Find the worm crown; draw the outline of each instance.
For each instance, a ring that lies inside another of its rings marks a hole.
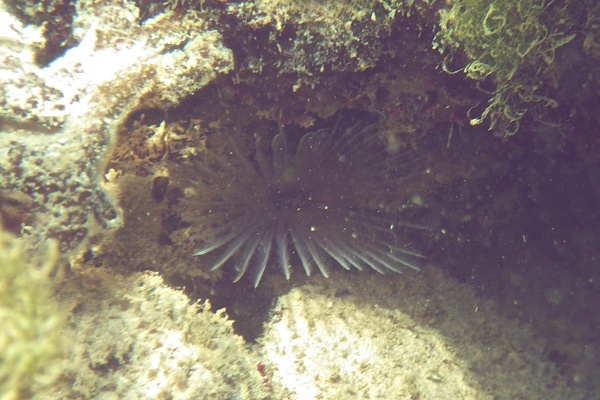
[[[195,238],[204,244],[193,255],[200,256],[219,250],[220,255],[213,265],[213,271],[232,261],[237,272],[236,282],[248,272],[253,274],[256,288],[269,264],[278,264],[287,279],[295,265],[301,265],[308,276],[315,268],[328,278],[331,266],[337,264],[347,270],[371,268],[381,273],[388,270],[399,272],[404,268],[418,269],[418,258],[425,258],[410,247],[407,232],[421,226],[403,222],[400,210],[409,203],[397,201],[411,197],[409,180],[424,173],[415,163],[414,152],[389,154],[378,133],[376,125],[360,122],[347,129],[322,130],[305,134],[294,147],[285,134],[279,133],[270,142],[260,138],[256,142],[253,156],[249,156],[231,140],[223,154],[208,150],[199,166],[195,187],[193,224],[201,229]]]

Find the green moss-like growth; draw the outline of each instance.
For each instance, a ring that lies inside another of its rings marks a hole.
[[[589,11],[586,16],[586,21],[583,30],[584,41],[583,46],[584,51],[595,58],[600,58],[600,3],[597,3],[593,0],[586,0],[585,3],[588,7]]]
[[[471,119],[472,124],[479,124],[485,119],[489,119],[491,128],[500,136],[510,136],[518,131],[521,118],[536,105],[547,107],[556,107],[557,103],[542,92],[545,75],[554,64],[556,50],[574,39],[575,35],[571,29],[566,6],[560,7],[548,0],[452,0],[450,9],[442,13],[441,30],[438,36],[438,43],[449,50],[451,55],[458,49],[464,52],[468,59],[463,71],[468,77],[478,81],[489,80],[495,87],[487,106],[480,116]]]
[[[38,387],[49,384],[57,377],[59,371],[56,362],[60,356],[60,339],[62,319],[51,301],[51,287],[47,275],[49,271],[54,265],[57,255],[56,245],[49,253],[46,262],[40,267],[28,264],[24,260],[20,242],[0,230],[0,400],[28,398],[33,387]]]

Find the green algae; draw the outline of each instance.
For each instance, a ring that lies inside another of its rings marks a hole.
[[[468,59],[462,69],[466,76],[480,83],[480,88],[484,87],[484,82],[491,82],[490,98],[486,107],[478,116],[470,116],[471,125],[476,125],[488,119],[491,129],[499,136],[511,136],[519,130],[520,123],[525,114],[538,105],[544,108],[557,108],[558,102],[546,95],[542,89],[555,63],[557,50],[572,41],[576,36],[572,29],[575,23],[570,17],[569,2],[560,5],[552,1],[544,0],[507,0],[490,2],[478,0],[456,0],[451,2],[451,7],[441,13],[440,31],[436,39],[436,44],[448,51],[448,59],[452,58],[460,49]]]
[[[0,399],[5,400],[27,398],[32,387],[43,387],[54,382],[60,371],[56,365],[62,354],[60,337],[63,320],[58,309],[51,300],[51,283],[47,275],[53,268],[58,255],[57,246],[52,246],[47,255],[46,261],[39,264],[26,262],[23,254],[21,242],[0,230],[0,326]]]

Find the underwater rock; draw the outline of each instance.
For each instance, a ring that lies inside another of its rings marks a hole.
[[[91,232],[120,226],[122,222],[120,209],[116,200],[106,193],[103,182],[104,167],[118,129],[130,113],[139,107],[169,108],[233,67],[232,52],[223,46],[219,34],[204,28],[204,19],[190,17],[183,19],[167,13],[141,25],[138,20],[138,10],[133,3],[119,4],[96,4],[79,6],[74,19],[73,33],[79,44],[42,69],[34,63],[35,51],[43,41],[39,31],[30,26],[26,27],[4,10],[0,9],[3,39],[0,43],[0,149],[0,185],[6,192],[19,192],[31,198],[29,225],[23,228],[23,233],[32,249],[50,238],[58,239],[62,254],[76,255],[77,250]]]
[[[368,276],[334,271],[331,279],[314,278],[309,284],[296,287],[280,297],[262,337],[258,340],[262,347],[265,368],[279,398],[293,399],[382,398],[411,399],[473,399],[585,399],[584,393],[572,387],[554,364],[545,357],[545,343],[521,325],[497,314],[493,302],[476,297],[469,286],[455,282],[439,269],[429,266],[417,274],[405,274],[393,281],[375,273]]]
[[[259,360],[247,350],[241,337],[233,333],[232,324],[223,310],[212,311],[208,302],[192,304],[182,292],[169,288],[158,275],[150,273],[138,273],[125,277],[103,268],[77,272],[65,283],[56,297],[62,308],[71,310],[69,327],[63,334],[70,339],[69,359],[60,364],[62,373],[56,385],[37,394],[36,399],[90,398],[97,399],[155,399],[159,398],[182,399],[267,399],[267,389],[257,368]]]

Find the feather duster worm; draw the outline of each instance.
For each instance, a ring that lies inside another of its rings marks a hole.
[[[293,146],[284,133],[277,134],[270,142],[259,137],[252,155],[246,154],[231,140],[222,154],[209,150],[199,168],[199,178],[195,181],[196,203],[193,225],[201,227],[202,233],[195,237],[205,244],[193,254],[199,256],[219,250],[220,254],[212,266],[212,271],[232,262],[237,272],[234,282],[251,273],[256,288],[269,264],[277,264],[287,279],[295,267],[301,265],[308,276],[316,268],[327,278],[331,267],[336,264],[347,270],[371,268],[378,272],[392,271],[399,272],[404,268],[418,269],[418,258],[424,258],[409,245],[407,232],[421,227],[401,221],[402,210],[409,202],[390,208],[387,203],[396,203],[400,195],[410,198],[411,194],[402,189],[407,181],[425,172],[414,168],[413,152],[389,154],[378,133],[376,125],[360,122],[348,129],[321,130],[306,134]]]

